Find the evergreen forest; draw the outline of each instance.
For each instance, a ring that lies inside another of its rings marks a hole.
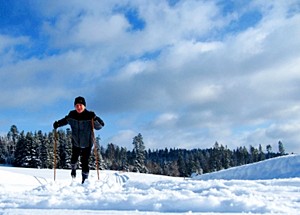
[[[133,150],[128,150],[113,143],[109,143],[106,145],[100,144],[100,137],[95,137],[96,151],[94,147],[90,162],[90,168],[95,170],[95,165],[97,161],[100,170],[112,170],[138,172],[183,177],[188,177],[192,174],[202,174],[256,162],[275,157],[286,155],[282,141],[278,141],[278,148],[277,152],[273,152],[272,146],[267,144],[264,148],[261,144],[257,149],[250,145],[249,147],[241,146],[235,149],[231,150],[216,141],[211,148],[203,149],[181,149],[177,148],[153,149],[146,149],[142,134],[137,134],[132,140]],[[71,131],[69,128],[65,130],[61,130],[45,133],[41,131],[31,132],[18,131],[17,126],[13,125],[10,129],[6,136],[0,136],[0,164],[18,167],[39,168],[53,168],[54,162],[56,163],[56,168],[65,169],[70,169],[71,152],[72,148]]]

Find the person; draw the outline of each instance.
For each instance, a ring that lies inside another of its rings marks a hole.
[[[72,144],[71,167],[71,174],[72,178],[76,178],[76,170],[78,166],[78,160],[80,156],[82,171],[82,184],[88,178],[89,174],[89,160],[94,139],[94,133],[92,129],[100,130],[104,125],[104,121],[93,112],[86,109],[86,101],[81,95],[75,98],[74,104],[75,110],[70,111],[68,115],[61,119],[54,122],[53,124],[53,128],[56,129],[59,127],[69,124],[71,128],[72,132]]]

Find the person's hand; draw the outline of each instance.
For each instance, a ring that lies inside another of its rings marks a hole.
[[[99,122],[101,126],[104,126],[104,123],[97,115],[94,119],[94,120]]]
[[[53,124],[53,128],[56,129],[60,126],[59,125],[57,121],[56,120]]]

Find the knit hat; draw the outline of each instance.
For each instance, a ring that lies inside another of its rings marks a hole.
[[[78,97],[76,97],[74,102],[74,106],[77,104],[81,104],[85,106],[86,106],[86,103],[84,98],[80,96]]]

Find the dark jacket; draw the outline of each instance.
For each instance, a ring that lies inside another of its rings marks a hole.
[[[82,148],[90,147],[93,145],[93,141],[92,122],[93,120],[94,124],[93,127],[97,130],[101,129],[104,125],[104,123],[100,118],[96,116],[94,112],[85,109],[82,113],[79,113],[75,110],[70,111],[69,114],[62,119],[57,121],[57,127],[59,127],[64,126],[68,124],[71,126],[72,134],[72,142],[73,146],[79,147]]]

